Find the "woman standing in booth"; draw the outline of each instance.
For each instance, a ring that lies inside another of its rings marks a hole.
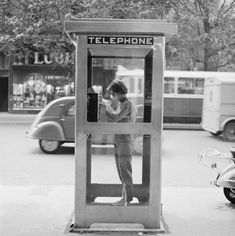
[[[120,201],[113,203],[113,205],[128,205],[133,199],[133,190],[132,167],[132,160],[133,148],[132,146],[133,138],[131,134],[114,134],[115,159],[118,174],[122,184],[122,197]],[[128,99],[126,96],[127,92],[127,89],[124,83],[120,80],[115,80],[110,83],[107,89],[107,93],[108,92],[112,101],[111,106],[106,105],[104,111],[105,115],[110,122],[117,122],[124,123],[135,122],[136,116],[136,110],[132,103]]]

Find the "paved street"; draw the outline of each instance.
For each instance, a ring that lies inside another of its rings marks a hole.
[[[0,124],[0,189],[1,193],[0,202],[0,236],[21,236],[38,235],[42,236],[63,235],[72,213],[74,205],[74,146],[64,146],[57,155],[46,155],[40,151],[37,140],[28,139],[25,134],[28,124]],[[215,172],[197,164],[197,154],[205,148],[215,148],[222,152],[227,152],[232,143],[222,141],[221,137],[214,137],[203,131],[164,130],[164,136],[162,166],[162,192],[163,214],[166,233],[176,236],[187,235],[219,235],[233,236],[235,231],[234,223],[235,219],[234,206],[226,200],[221,189],[210,185],[210,181],[216,176]],[[117,182],[119,178],[113,174],[116,173],[113,157],[108,156],[101,156],[93,161],[94,170],[92,176],[102,182]],[[139,182],[141,157],[136,155],[133,159],[134,181]],[[95,170],[105,165],[109,167],[98,174]]]
[[[45,154],[39,149],[38,140],[30,139],[26,137],[26,132],[29,126],[28,124],[15,125],[5,124],[0,125],[1,134],[0,136],[1,150],[0,149],[1,156],[1,174],[0,184],[7,185],[28,185],[32,184],[45,185],[74,185],[74,145],[72,144],[62,147],[59,153],[55,155],[51,155]],[[202,131],[194,131],[164,130],[163,134],[164,138],[163,147],[163,186],[179,186],[202,187],[211,187],[209,183],[211,178],[215,176],[214,172],[202,166],[198,165],[197,160],[198,153],[207,148],[215,148],[222,152],[227,152],[232,143],[222,141],[222,137],[212,137],[209,133]],[[94,159],[94,163],[99,169],[99,165],[104,166],[108,166],[107,171],[100,177],[102,181],[106,181],[107,176],[112,176],[116,171],[113,158],[109,156],[100,156],[98,160]],[[140,156],[133,157],[134,173],[137,180],[139,175],[138,171],[141,169],[139,165],[140,161]],[[110,181],[118,181],[118,178],[114,176],[115,180],[108,177]]]

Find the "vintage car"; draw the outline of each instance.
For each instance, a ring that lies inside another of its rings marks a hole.
[[[75,103],[75,97],[64,97],[55,100],[51,102],[41,111],[37,115],[28,132],[27,131],[28,137],[32,138],[39,139],[39,144],[42,151],[46,153],[56,153],[64,142],[74,142],[74,137],[75,133],[74,129]]]
[[[38,113],[27,134],[28,137],[40,140],[39,141],[39,145],[42,151],[48,154],[56,153],[59,149],[62,144],[75,141],[75,96],[71,97],[65,97],[59,98],[49,103],[43,110]],[[94,135],[92,138],[92,143],[96,144],[105,145],[109,146],[113,144],[113,135],[101,134],[99,135]],[[135,141],[133,146],[136,153],[140,153],[142,148],[142,141],[140,137],[135,137]]]

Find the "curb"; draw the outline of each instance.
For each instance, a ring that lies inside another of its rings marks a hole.
[[[36,116],[36,114],[18,114],[4,113],[0,113],[0,124],[31,124],[35,118]]]
[[[173,124],[169,123],[165,123],[164,125],[163,123],[163,129],[168,130],[203,130],[201,126],[201,124],[185,124],[171,123]]]

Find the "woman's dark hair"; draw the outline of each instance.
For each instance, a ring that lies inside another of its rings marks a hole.
[[[127,88],[123,82],[124,81],[119,80],[115,80],[111,82],[107,89],[107,91],[111,92],[109,91],[111,91],[115,93],[123,94],[127,94],[127,90],[128,92]]]

